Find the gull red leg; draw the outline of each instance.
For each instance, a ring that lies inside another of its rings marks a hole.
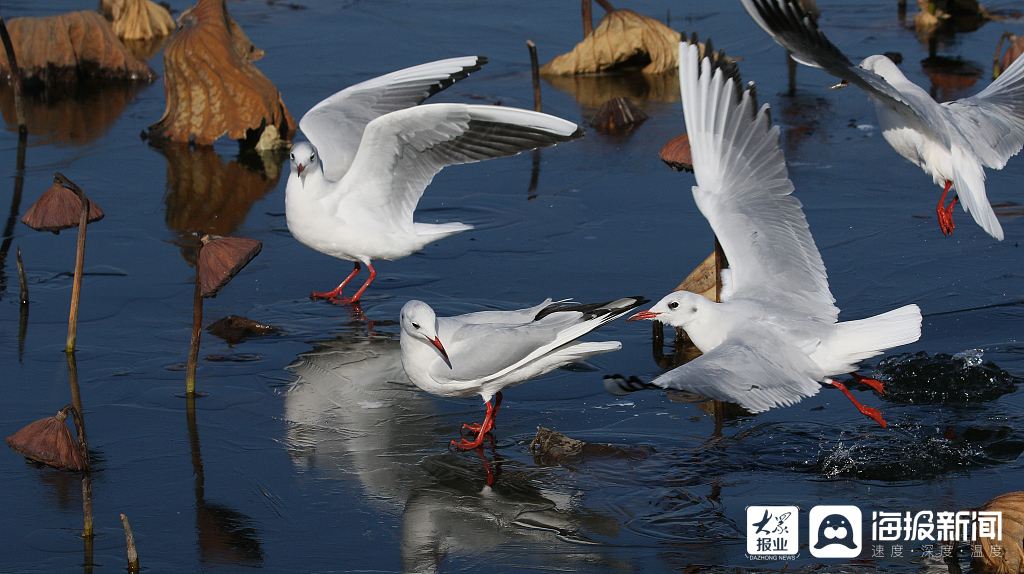
[[[949,205],[945,206],[946,197],[952,185],[952,181],[946,180],[944,190],[936,209],[937,216],[941,229],[945,235],[950,235],[955,227],[953,221],[952,210],[958,200],[958,195],[954,197]]]
[[[871,418],[880,424],[884,429],[888,426],[878,410],[864,405],[856,400],[843,383],[830,379],[825,379],[825,382],[834,386],[846,395],[849,400],[853,403],[860,413]]]
[[[486,404],[486,414],[474,441],[470,441],[463,439],[460,441],[451,441],[450,446],[454,446],[463,450],[468,450],[477,448],[481,446],[484,438],[487,433],[494,428],[494,416],[497,409],[488,401]]]
[[[856,373],[848,373],[856,382],[866,385],[883,394],[887,393],[886,392],[883,387],[883,383],[875,379],[863,376]]]
[[[371,263],[366,263],[369,271],[369,278],[356,293],[351,299],[341,298],[342,302],[349,303],[358,303],[363,293],[372,282],[373,282],[377,275],[377,274]]]
[[[503,399],[503,394],[499,391],[495,396],[495,403],[493,408],[493,412],[491,430],[496,427],[496,415]],[[482,424],[480,423],[468,423],[463,425],[463,430],[468,430],[472,433],[478,434],[481,432]],[[490,403],[488,403],[489,408]]]
[[[358,274],[361,269],[360,263],[355,261],[353,271],[349,274],[343,282],[337,286],[334,290],[326,292],[321,292],[313,291],[311,295],[311,299],[331,299],[340,296],[344,287]]]

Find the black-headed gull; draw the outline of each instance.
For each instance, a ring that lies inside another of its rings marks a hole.
[[[958,198],[980,226],[993,237],[1002,241],[1004,234],[986,195],[984,166],[1001,170],[1009,159],[1024,147],[1024,59],[1020,58],[983,91],[972,97],[938,104],[924,89],[909,81],[892,61],[884,55],[871,55],[856,66],[826,38],[796,0],[741,0],[756,22],[778,43],[792,52],[798,62],[821,69],[842,79],[841,87],[852,83],[862,88],[873,101],[883,136],[899,154],[920,167],[944,189],[936,210],[942,232],[948,235],[953,229],[952,210]],[[956,195],[948,206],[944,206],[946,195],[952,186]]]
[[[450,317],[437,317],[431,307],[422,301],[412,300],[403,305],[400,318],[402,362],[408,376],[421,389],[437,396],[462,398],[480,394],[486,404],[486,415],[482,423],[464,426],[477,434],[476,441],[461,440],[450,443],[465,450],[481,446],[485,434],[494,428],[494,419],[502,399],[502,390],[540,376],[562,366],[621,348],[619,341],[581,342],[578,338],[647,302],[643,297],[629,297],[604,303],[576,305],[549,299],[534,307],[511,311],[485,311]]]
[[[286,217],[289,230],[301,243],[331,256],[354,262],[353,272],[333,291],[312,293],[313,297],[356,303],[376,276],[370,260],[393,260],[408,256],[434,241],[473,228],[463,223],[426,224],[413,221],[413,213],[425,188],[442,167],[506,156],[583,137],[583,130],[574,123],[537,112],[491,105],[443,104],[418,105],[422,101],[479,68],[487,60],[477,57],[461,57],[429,63],[392,73],[351,86],[322,101],[304,115],[299,125],[310,141],[295,144],[290,151],[291,170],[286,189]],[[363,263],[369,268],[369,278],[352,298],[344,298],[341,291],[358,273]]]
[[[758,110],[753,84],[743,89],[736,64],[706,57],[700,61],[696,44],[681,42],[679,59],[682,102],[697,184],[692,190],[697,206],[710,223],[730,265],[723,275],[722,304],[681,290],[666,296],[649,310],[636,313],[628,320],[655,319],[683,329],[703,355],[654,379],[654,385],[691,391],[719,400],[734,402],[755,413],[777,406],[788,406],[819,392],[821,380],[840,388],[864,414],[886,426],[878,411],[858,403],[844,386],[828,377],[856,370],[856,363],[888,348],[917,341],[921,334],[921,314],[917,305],[908,305],[874,317],[840,323],[823,263],[787,173],[777,127],[771,125],[767,103]],[[863,379],[878,390],[882,387],[875,380]]]

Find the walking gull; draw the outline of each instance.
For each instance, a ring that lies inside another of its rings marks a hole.
[[[697,183],[692,189],[696,204],[715,232],[730,266],[723,273],[723,303],[715,303],[697,294],[679,290],[665,297],[649,310],[638,312],[627,320],[655,319],[683,329],[703,355],[654,379],[653,384],[665,388],[683,389],[720,400],[734,402],[755,413],[777,406],[789,406],[820,391],[819,381],[831,384],[843,391],[863,414],[886,426],[879,412],[856,401],[843,384],[829,377],[855,370],[859,361],[920,338],[921,314],[917,305],[908,305],[880,315],[854,321],[838,322],[839,311],[828,285],[825,268],[787,174],[777,126],[771,126],[767,104],[758,109],[753,83],[743,89],[736,65],[720,55],[699,59],[695,42],[680,44],[679,64],[682,102]],[[871,379],[855,377],[881,391],[881,384]]]
[[[983,91],[974,96],[939,104],[922,88],[909,81],[892,61],[884,55],[871,55],[856,66],[826,38],[796,0],[741,0],[753,19],[778,43],[792,52],[798,62],[821,69],[842,79],[841,87],[852,83],[862,88],[873,101],[883,136],[900,155],[922,168],[944,190],[936,209],[941,229],[947,236],[953,229],[952,209],[959,198],[981,228],[1001,241],[1005,236],[986,195],[984,166],[1001,170],[1009,159],[1024,147],[1024,58],[1019,58]],[[957,194],[948,206],[943,206],[951,186]]]
[[[402,70],[351,86],[320,102],[304,115],[299,125],[310,141],[297,143],[290,150],[291,171],[286,188],[286,217],[289,230],[298,241],[323,253],[355,263],[352,273],[332,291],[312,293],[313,298],[326,298],[345,303],[356,303],[376,276],[371,260],[394,260],[408,256],[430,243],[473,227],[463,223],[426,224],[413,221],[413,213],[426,186],[443,167],[501,157],[580,138],[584,131],[574,123],[537,112],[498,106],[458,104],[417,104],[481,67],[487,60],[474,56],[438,61]],[[359,272],[363,263],[369,268],[369,278],[351,298],[342,297],[342,290]]]
[[[487,405],[483,423],[463,426],[478,435],[474,441],[463,440],[450,443],[462,449],[478,448],[487,433],[494,428],[494,420],[502,399],[502,390],[540,376],[566,364],[581,361],[593,355],[618,350],[622,346],[618,341],[580,342],[578,338],[649,301],[641,297],[630,297],[599,304],[574,305],[563,301],[554,303],[549,299],[534,307],[512,311],[485,311],[450,317],[437,317],[430,306],[419,300],[408,301],[400,311],[402,363],[410,379],[420,388],[437,396],[463,398],[479,394]]]

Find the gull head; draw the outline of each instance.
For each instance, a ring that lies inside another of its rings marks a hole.
[[[300,142],[293,145],[290,151],[290,161],[293,173],[295,173],[304,180],[307,174],[319,169],[319,158],[315,146],[308,142]]]
[[[655,320],[677,327],[684,328],[697,318],[703,309],[712,302],[702,296],[686,291],[677,291],[669,294],[648,310],[641,311],[629,317],[626,321],[632,321],[644,319]]]
[[[401,338],[409,337],[427,342],[435,348],[451,369],[451,362],[437,334],[437,319],[435,313],[431,307],[422,301],[413,300],[406,303],[400,311]]]
[[[864,59],[858,67],[874,73],[880,76],[890,84],[901,81],[906,82],[906,78],[895,63],[887,55],[873,55]]]

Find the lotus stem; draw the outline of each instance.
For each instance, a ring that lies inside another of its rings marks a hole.
[[[203,304],[199,264],[199,257],[204,244],[201,238],[203,233],[199,232],[197,236],[196,267],[196,273],[194,293],[194,311],[191,337],[190,352],[187,366],[186,383],[186,397],[195,397],[195,376],[197,365],[200,342]]]
[[[583,33],[585,39],[590,36],[593,30],[592,9],[591,0],[582,0],[582,15]]]
[[[78,312],[84,263],[87,224],[89,215],[89,201],[83,190],[60,173],[55,173],[55,178],[65,187],[73,191],[79,198],[81,202],[81,209],[76,254],[76,264],[75,268],[73,286],[66,351],[68,353],[73,353],[75,348],[77,329]]]
[[[22,98],[22,78],[19,66],[18,66],[12,42],[2,16],[0,16],[0,39],[3,43],[7,57],[13,84],[15,101],[16,115],[19,126],[19,133],[27,133],[27,129]]]
[[[27,305],[29,301],[27,279],[19,246],[16,251],[16,261],[19,279],[19,289],[20,303],[23,305]]]
[[[125,514],[121,513],[120,517],[125,533],[126,539],[128,567],[128,571],[134,574],[140,571],[138,556],[133,535],[131,529],[128,519]]]
[[[538,112],[542,112],[541,96],[541,92],[537,51],[535,43],[527,39],[527,44],[530,56],[534,101],[534,109]]]

